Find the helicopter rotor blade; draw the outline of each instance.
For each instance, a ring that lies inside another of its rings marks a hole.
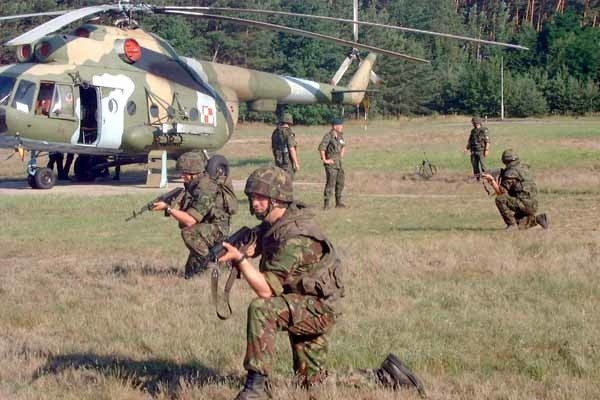
[[[56,31],[73,22],[86,17],[110,11],[116,11],[121,10],[121,6],[117,5],[101,5],[82,8],[67,12],[45,23],[40,25],[5,43],[8,46],[14,46],[32,43],[47,35]]]
[[[423,34],[453,39],[493,45],[524,50],[530,50],[527,47],[519,45],[482,39],[474,38],[458,35],[418,29],[400,26],[383,24],[371,22],[324,16],[280,11],[253,9],[217,7],[174,6],[164,7],[163,10],[193,10],[210,11],[233,12],[240,12],[261,14],[289,16],[326,20],[354,24],[354,26],[359,25],[378,27],[397,30],[407,32]]]
[[[52,16],[65,14],[73,10],[63,10],[61,11],[43,12],[37,13],[33,13],[16,15],[6,16],[2,16],[0,17],[0,21],[5,21],[16,20],[34,17],[43,16]]]
[[[154,8],[153,11],[159,13],[199,17],[209,19],[223,20],[244,25],[249,25],[272,30],[290,33],[302,36],[319,39],[327,41],[331,41],[341,45],[373,52],[376,53],[423,63],[429,63],[429,61],[424,59],[388,50],[341,39],[326,35],[280,25],[257,21],[233,17],[180,10],[169,8]]]

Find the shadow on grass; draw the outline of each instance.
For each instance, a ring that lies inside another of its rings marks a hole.
[[[76,353],[70,354],[51,356],[44,366],[35,371],[32,377],[32,382],[43,376],[52,374],[57,375],[68,370],[92,370],[107,377],[116,378],[124,384],[144,391],[154,396],[165,392],[169,397],[176,398],[182,381],[191,385],[224,384],[240,386],[243,378],[237,376],[222,376],[212,369],[205,366],[198,362],[186,364],[178,364],[168,360],[156,359],[143,360],[139,361],[115,356],[104,356],[88,353]]]
[[[174,277],[179,276],[183,277],[183,271],[174,267],[164,268],[158,268],[150,265],[132,266],[125,264],[115,264],[110,272],[113,275],[120,277],[126,277],[132,273],[138,273],[144,276],[151,276]]]
[[[272,158],[255,157],[257,158],[251,158],[231,160],[229,163],[230,167],[239,167],[254,166],[266,164],[272,162]]]
[[[394,231],[407,232],[494,232],[504,230],[503,228],[498,228],[481,226],[475,227],[451,227],[453,226],[446,227],[424,226],[401,226],[390,229]]]

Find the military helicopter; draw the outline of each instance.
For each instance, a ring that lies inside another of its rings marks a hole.
[[[378,53],[418,62],[429,61],[397,52],[307,31],[259,21],[206,13],[217,11],[296,16],[397,29],[518,48],[524,48],[517,45],[366,22],[321,16],[275,11],[212,7],[155,6],[125,1],[114,4],[93,6],[72,10],[0,17],[0,21],[46,15],[56,17],[5,43],[15,49],[17,63],[0,67],[0,147],[14,148],[24,157],[25,150],[31,152],[26,171],[31,188],[48,189],[54,186],[57,178],[49,168],[38,166],[37,159],[42,152],[76,153],[75,174],[81,180],[93,180],[98,171],[109,166],[146,162],[151,152],[160,152],[165,158],[174,159],[186,151],[203,151],[208,161],[208,153],[220,149],[231,138],[236,126],[240,102],[246,102],[250,110],[273,112],[281,104],[326,104],[357,105],[363,100]],[[354,49],[342,66],[346,67],[360,49],[369,52],[346,86],[338,86],[339,76],[328,84],[179,56],[165,40],[141,29],[133,17],[137,12],[216,19],[331,41]],[[78,20],[91,20],[68,33],[58,32]],[[214,162],[223,162],[221,157]]]

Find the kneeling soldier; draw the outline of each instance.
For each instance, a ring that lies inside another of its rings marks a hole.
[[[488,173],[484,173],[480,176],[492,185],[497,196],[495,202],[498,209],[506,225],[506,229],[527,229],[539,225],[546,230],[549,224],[546,214],[542,214],[536,215],[538,207],[537,194],[537,187],[530,174],[527,165],[521,163],[517,154],[511,149],[507,149],[502,154],[502,161],[507,168],[502,169],[497,179]]]

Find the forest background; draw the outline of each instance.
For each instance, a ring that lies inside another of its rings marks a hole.
[[[360,26],[358,41],[432,60],[430,64],[420,64],[381,56],[375,70],[384,79],[378,92],[370,97],[370,116],[396,117],[404,115],[451,114],[475,114],[492,117],[500,116],[501,105],[501,66],[504,66],[505,117],[539,116],[548,114],[579,115],[598,113],[600,106],[600,0],[359,0],[359,19],[369,21],[520,44],[531,48],[525,51]],[[181,55],[324,82],[329,81],[349,50],[336,44],[228,23],[179,17],[141,15],[136,19],[146,29],[168,40]],[[257,8],[352,18],[352,0],[260,0],[170,1],[156,0],[152,4],[191,5]],[[0,1],[0,16],[98,5],[101,1],[37,0],[35,1]],[[239,16],[272,22],[352,40],[352,25],[288,17],[260,17],[242,14]],[[317,106],[291,106],[287,108],[300,124],[324,123],[336,110],[321,104]],[[31,18],[13,22],[3,22],[0,26],[0,38],[3,42],[36,26],[49,18]],[[271,121],[276,116],[253,113],[242,107],[241,119]],[[1,64],[14,63],[14,52],[4,46],[0,53]]]

